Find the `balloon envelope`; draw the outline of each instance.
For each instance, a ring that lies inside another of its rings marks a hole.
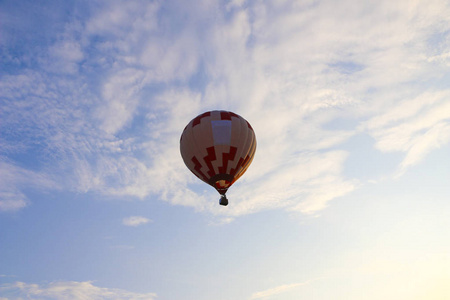
[[[198,178],[215,188],[220,194],[224,195],[228,189],[236,180],[242,176],[249,166],[253,159],[256,148],[256,140],[254,132],[250,124],[242,117],[232,112],[226,111],[208,111],[198,116],[189,122],[181,135],[180,144],[180,151],[185,164]]]

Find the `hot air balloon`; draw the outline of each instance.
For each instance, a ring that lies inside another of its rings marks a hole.
[[[228,205],[228,200],[226,194],[229,187],[244,174],[252,161],[256,150],[256,140],[254,132],[250,124],[242,117],[232,112],[215,110],[216,111],[209,111],[199,115],[189,122],[182,133],[180,141],[180,149],[181,155],[185,164],[190,171],[201,180],[215,188],[221,196],[219,203],[224,206]]]

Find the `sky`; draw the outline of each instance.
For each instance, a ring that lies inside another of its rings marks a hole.
[[[221,300],[374,299],[450,300],[450,2],[446,0],[389,1],[263,0],[48,1],[0,0],[0,299],[100,299]],[[253,126],[258,144],[255,157],[247,172],[228,191],[229,206],[219,206],[219,194],[192,174],[183,163],[179,149],[180,134],[191,119],[208,110],[229,110],[242,116]]]

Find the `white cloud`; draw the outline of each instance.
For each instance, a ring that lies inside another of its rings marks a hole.
[[[63,300],[90,299],[136,299],[149,300],[157,298],[155,293],[135,293],[124,290],[98,287],[88,281],[84,282],[68,281],[57,281],[44,285],[24,283],[25,282],[18,282],[0,285],[0,291],[2,295],[7,296],[7,299],[23,299],[23,297],[35,299],[59,299]]]
[[[28,170],[7,162],[0,156],[0,212],[5,211],[16,211],[26,207],[29,203],[29,201],[25,194],[21,191],[21,187],[31,187],[38,190],[55,189],[57,188],[55,182],[44,173],[35,172]]]
[[[450,142],[450,124],[444,122],[440,122],[415,139],[412,145],[409,149],[403,161],[401,162],[398,175],[401,175],[407,168],[416,164],[420,161],[430,152],[435,149],[439,148],[444,145]]]
[[[263,299],[289,291],[298,287],[308,285],[313,281],[311,280],[308,281],[300,283],[288,284],[277,286],[277,287],[266,290],[259,292],[253,293],[250,299],[252,300],[257,299]]]
[[[156,37],[152,37],[146,42],[142,51],[137,58],[139,64],[147,67],[147,75],[146,79],[152,82],[169,82],[173,80],[185,80],[195,73],[197,69],[199,60],[199,55],[201,51],[197,37],[194,32],[185,30],[183,32],[169,40],[166,38]]]
[[[0,211],[16,211],[21,209],[27,206],[27,200],[25,195],[23,195],[20,191],[16,191],[12,190],[14,191],[1,191],[0,194]]]
[[[152,3],[145,1],[122,1],[111,1],[106,5],[101,5],[96,8],[93,8],[93,16],[87,20],[86,30],[89,35],[100,36],[108,36],[110,40],[114,40],[114,41],[129,37],[135,38],[136,31],[142,32],[143,31],[151,31],[157,28],[158,18],[156,14],[159,8],[158,0]],[[126,43],[117,43],[121,45],[126,45]]]
[[[228,198],[232,204],[227,210],[226,215],[237,216],[273,208],[284,208],[288,210],[297,211],[307,214],[312,214],[326,207],[328,202],[333,199],[344,195],[352,191],[356,186],[356,182],[341,179],[341,169],[347,154],[343,150],[318,154],[312,152],[308,154],[294,155],[285,160],[276,163],[268,170],[254,168],[248,177],[259,175],[251,181],[246,180],[230,189]],[[264,156],[259,160],[264,161]]]
[[[422,158],[431,151],[440,147],[450,142],[449,126],[450,114],[450,102],[447,101],[450,96],[449,91],[440,91],[436,92],[427,92],[414,99],[402,101],[392,106],[390,110],[369,120],[366,124],[367,130],[373,135],[376,140],[376,147],[382,151],[387,152],[397,151],[404,152],[405,156],[398,169],[396,176],[403,174],[408,168],[420,162]]]
[[[128,68],[114,73],[102,87],[102,95],[105,102],[97,107],[97,112],[96,116],[101,120],[101,128],[109,134],[114,134],[128,124],[132,118],[139,103],[138,94],[142,87],[144,77],[144,73],[138,69]]]
[[[127,226],[131,226],[135,227],[151,222],[151,220],[147,218],[140,216],[129,216],[131,217],[124,218],[122,221],[123,224]]]
[[[62,40],[57,42],[49,48],[49,53],[50,57],[48,61],[43,61],[42,63],[45,69],[55,72],[60,73],[74,74],[78,72],[79,64],[82,60],[84,56],[80,43],[77,41],[69,39],[70,40]]]

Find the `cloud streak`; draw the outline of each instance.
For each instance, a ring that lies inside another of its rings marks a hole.
[[[252,300],[257,299],[265,299],[291,290],[301,286],[305,286],[310,284],[313,280],[311,280],[304,282],[300,283],[288,284],[277,286],[277,287],[266,290],[259,292],[253,293],[250,299]]]
[[[22,297],[30,298],[49,299],[114,299],[136,299],[149,300],[157,298],[155,293],[136,293],[123,290],[98,287],[88,281],[84,282],[68,281],[57,281],[44,285],[34,284],[30,284],[22,282],[18,282],[0,285],[1,294],[10,297],[7,299],[22,299]]]
[[[123,225],[128,226],[136,227],[151,222],[151,220],[147,218],[140,216],[129,216],[131,217],[124,218],[122,221]]]
[[[408,99],[397,104],[389,111],[383,114],[370,119],[366,124],[368,131],[377,140],[376,147],[383,152],[391,152],[398,151],[406,153],[405,157],[399,166],[397,171],[396,176],[400,176],[410,167],[421,161],[429,152],[446,144],[450,141],[450,136],[448,131],[450,116],[450,105],[448,101],[450,94],[447,90],[437,92],[426,92],[414,99]]]
[[[31,187],[38,190],[57,189],[59,188],[52,179],[44,173],[30,171],[6,161],[0,156],[0,175],[0,212],[11,212],[19,210],[26,207],[29,203],[27,196],[21,191],[21,187]]]

